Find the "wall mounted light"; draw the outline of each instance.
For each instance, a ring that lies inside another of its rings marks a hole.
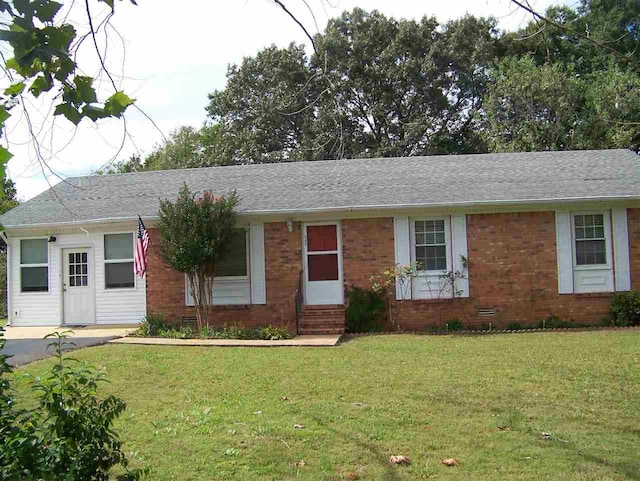
[[[49,243],[55,243],[57,239],[55,236],[50,236],[48,240]]]
[[[293,232],[293,221],[289,219],[286,222],[288,231],[291,233]]]

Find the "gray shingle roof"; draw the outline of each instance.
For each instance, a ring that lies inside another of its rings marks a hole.
[[[192,191],[209,190],[218,195],[235,189],[241,198],[240,212],[250,213],[279,211],[334,210],[354,208],[432,205],[483,204],[510,202],[539,202],[576,199],[640,198],[640,157],[629,150],[602,150],[529,153],[515,153],[368,159],[271,164],[162,171],[71,178],[1,216],[0,222],[7,227],[127,218],[156,216],[160,198],[175,198],[181,183],[186,182]]]

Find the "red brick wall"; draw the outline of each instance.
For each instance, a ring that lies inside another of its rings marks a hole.
[[[611,294],[558,295],[554,212],[507,213],[467,215],[470,298],[450,300],[403,301],[400,313],[401,328],[421,330],[428,326],[443,326],[448,319],[457,318],[467,325],[493,324],[503,326],[513,321],[529,326],[550,315],[580,322],[598,322],[608,313]],[[286,223],[265,223],[265,247],[267,304],[217,309],[214,321],[219,324],[239,322],[249,326],[271,324],[295,326],[294,297],[302,262],[301,223],[295,222],[292,234],[287,231]],[[394,264],[393,218],[347,220],[342,221],[343,267],[345,285],[370,286],[369,277]],[[149,312],[162,312],[168,321],[195,316],[193,308],[184,306],[184,275],[166,267],[159,256],[158,231],[150,229],[151,240],[147,284],[147,303]],[[640,209],[630,209],[628,213],[632,278],[633,288],[640,289]],[[479,308],[496,308],[500,314],[498,319],[482,319],[475,316]]]
[[[265,267],[267,291],[267,305],[231,306],[221,306],[215,310],[213,323],[218,325],[240,323],[246,326],[255,326],[271,324],[285,326],[295,329],[295,314],[294,297],[298,282],[298,277],[301,266],[301,230],[300,223],[294,223],[294,231],[290,234],[285,223],[268,223],[264,225],[265,233]],[[185,279],[184,274],[173,270],[165,265],[160,255],[159,234],[158,229],[149,229],[150,239],[147,279],[147,312],[152,313],[161,313],[166,321],[172,322],[195,317],[195,309],[185,305]]]
[[[370,277],[375,274],[395,264],[394,243],[394,226],[392,218],[379,218],[375,219],[342,220],[343,266],[343,276],[345,286],[357,285],[363,287],[370,287]]]
[[[479,326],[491,322],[495,326],[505,326],[512,322],[528,325],[535,324],[541,319],[551,315],[578,322],[598,322],[608,314],[612,294],[558,295],[555,220],[555,212],[532,212],[528,213],[467,215],[470,298],[435,300],[419,300],[403,301],[400,310],[400,327],[409,330],[421,330],[428,326],[443,326],[448,320],[456,318],[468,326]],[[393,219],[387,218],[343,222],[345,283],[369,287],[369,276],[394,264]],[[640,288],[640,209],[628,209],[632,280],[634,288]],[[500,315],[496,319],[477,318],[479,308],[496,308]],[[366,231],[378,233],[366,236],[367,242],[358,250],[359,239]]]

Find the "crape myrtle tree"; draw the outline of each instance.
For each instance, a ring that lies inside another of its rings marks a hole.
[[[159,228],[161,236],[161,256],[168,266],[180,272],[184,272],[187,276],[195,304],[198,330],[209,324],[212,306],[213,284],[217,264],[226,255],[236,221],[236,208],[240,200],[234,191],[224,196],[217,197],[208,192],[197,195],[191,193],[187,185],[183,184],[175,201],[165,200],[161,201],[159,211]]]

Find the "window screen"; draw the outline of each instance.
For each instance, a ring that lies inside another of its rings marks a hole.
[[[229,242],[227,253],[217,264],[215,273],[215,277],[230,277],[234,276],[243,277],[248,275],[247,256],[247,235],[245,229],[234,229],[233,233]]]
[[[48,291],[48,244],[47,239],[24,239],[20,241],[20,279],[22,292],[44,292]]]
[[[445,223],[443,219],[437,220],[415,221],[415,258],[419,270],[424,271],[438,271],[447,269]]]
[[[105,264],[105,288],[131,288],[135,287],[134,271],[133,266],[133,233],[125,233],[123,234],[108,234],[104,236],[104,244],[105,248],[104,252]]]
[[[604,218],[604,214],[580,214],[574,216],[576,260],[576,265],[601,265],[607,263],[606,256],[606,240]]]

